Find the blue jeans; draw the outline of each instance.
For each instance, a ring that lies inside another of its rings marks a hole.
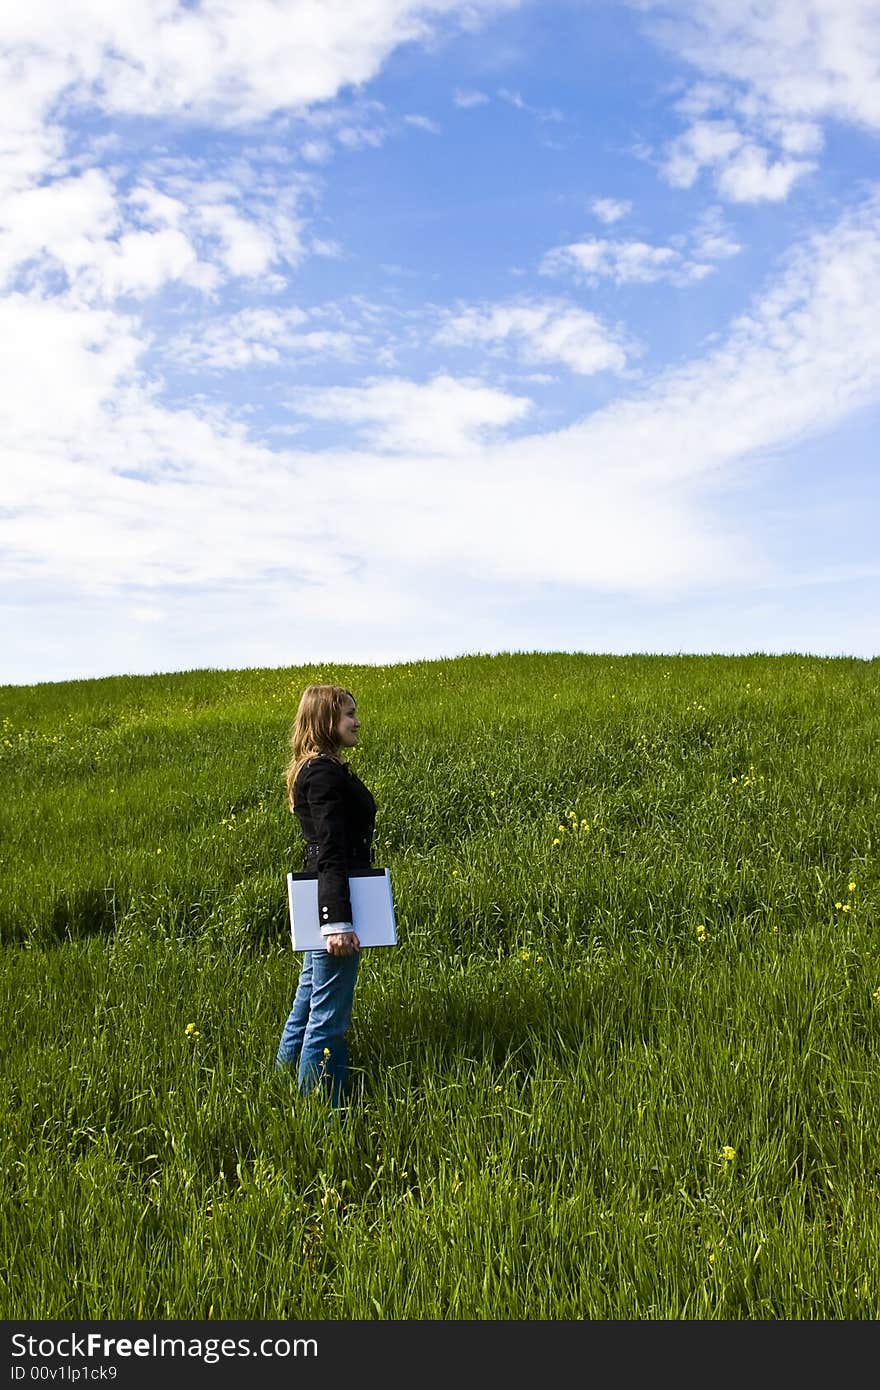
[[[283,1030],[275,1063],[279,1070],[298,1070],[298,1086],[301,1093],[308,1094],[319,1084],[327,1090],[334,1106],[341,1105],[348,1074],[348,1051],[346,1033],[350,1023],[354,991],[359,965],[359,951],[347,956],[330,955],[325,949],[305,952],[294,1001]]]

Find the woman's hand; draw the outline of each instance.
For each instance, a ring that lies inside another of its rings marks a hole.
[[[360,950],[359,939],[355,931],[330,934],[326,939],[326,948],[328,953],[339,956],[349,956]]]

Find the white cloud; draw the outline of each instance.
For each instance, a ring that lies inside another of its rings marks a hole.
[[[405,123],[413,127],[435,135],[441,133],[441,126],[435,121],[422,115],[414,114],[404,116]]]
[[[629,213],[632,208],[632,202],[605,197],[597,197],[590,202],[590,209],[599,220],[606,224],[613,224]]]
[[[690,188],[703,169],[721,166],[740,151],[744,143],[744,137],[732,121],[703,119],[692,123],[685,132],[668,146],[661,171],[673,187]]]
[[[824,139],[820,127],[813,122],[768,117],[766,123],[780,149],[787,154],[799,156],[817,154],[822,150]]]
[[[169,584],[195,585],[242,581],[254,577],[254,545],[277,565],[290,541],[289,529],[278,508],[289,488],[288,462],[248,439],[243,428],[218,409],[168,409],[160,405],[139,367],[147,345],[135,321],[60,299],[48,303],[13,294],[0,304],[0,371],[7,386],[0,398],[0,435],[3,441],[5,514],[0,519],[0,541],[5,546],[7,583],[49,575],[86,593],[112,593],[127,585],[157,591]],[[303,532],[292,569],[305,582],[323,582],[321,545]],[[333,515],[319,485],[310,500],[311,516],[325,527]],[[347,569],[344,560],[326,555],[327,573],[338,579]]]
[[[725,520],[725,488],[744,489],[750,470],[772,467],[772,456],[880,397],[880,351],[875,306],[880,296],[880,208],[875,200],[807,244],[716,350],[562,431],[497,440],[498,432],[525,420],[529,402],[468,380],[372,380],[359,388],[300,394],[295,405],[303,417],[348,422],[365,431],[379,450],[268,450],[220,410],[164,408],[140,373],[141,336],[135,323],[69,302],[46,303],[10,295],[0,313],[0,427],[4,437],[6,509],[0,525],[7,575],[62,582],[69,591],[111,592],[128,585],[160,596],[164,586],[266,584],[267,604],[287,598],[330,621],[340,610],[340,589],[357,570],[357,600],[365,612],[389,602],[396,576],[415,612],[451,573],[511,585],[554,583],[646,595],[773,581],[774,560],[758,551],[745,530]],[[347,653],[346,603],[335,638]]]
[[[196,9],[171,0],[143,0],[137,5],[120,5],[114,0],[43,0],[39,5],[3,7],[0,11],[0,48],[7,78],[14,79],[26,61],[26,90],[34,94],[29,108],[39,116],[65,91],[112,114],[185,115],[229,125],[264,119],[281,109],[300,110],[335,98],[343,87],[360,87],[376,75],[389,54],[400,44],[427,40],[446,28],[475,25],[493,13],[514,6],[519,0],[355,0],[325,0],[318,6],[298,0],[251,0],[245,8],[235,0],[222,0]]]
[[[667,147],[660,170],[673,187],[690,188],[704,169],[713,170],[718,193],[734,202],[780,201],[785,199],[794,183],[817,167],[813,161],[786,157],[773,158],[766,148],[746,138],[731,120],[700,120],[691,125]]]
[[[5,196],[0,234],[0,284],[14,284],[23,273],[30,284],[46,283],[60,272],[67,286],[90,300],[105,301],[123,295],[144,298],[174,280],[208,292],[228,277],[265,277],[271,266],[297,264],[306,253],[301,237],[302,219],[296,214],[297,189],[237,188],[228,181],[197,182],[191,175],[168,175],[165,190],[146,180],[122,196],[106,170],[91,168],[76,176],[50,179],[38,187],[17,189]],[[240,210],[246,203],[249,216]]]
[[[540,268],[540,274],[551,276],[568,273],[595,285],[603,278],[611,278],[616,284],[643,283],[665,280],[677,285],[687,285],[703,279],[711,270],[711,266],[689,259],[672,247],[661,247],[638,241],[616,241],[588,238],[581,241],[550,249],[544,256]]]
[[[880,395],[880,338],[876,332],[874,304],[880,289],[880,204],[876,201],[800,249],[781,278],[732,328],[725,342],[708,357],[664,374],[638,396],[611,405],[564,431],[545,436],[526,436],[487,451],[484,469],[452,491],[461,498],[467,485],[473,505],[453,523],[452,499],[446,523],[455,538],[459,562],[472,572],[511,582],[555,581],[624,592],[684,591],[695,585],[744,584],[773,580],[773,556],[759,554],[746,532],[725,523],[724,497],[727,486],[741,491],[749,471],[770,465],[765,457],[824,429]],[[440,542],[422,534],[426,560],[439,551]],[[492,545],[485,525],[497,507]]]
[[[455,345],[513,345],[525,364],[560,363],[576,373],[586,375],[606,370],[622,370],[626,363],[626,346],[620,334],[607,329],[595,315],[560,300],[521,300],[508,303],[471,305],[449,313],[435,337],[437,343]]]
[[[307,139],[299,146],[299,153],[308,163],[318,165],[327,163],[333,156],[333,146],[329,140],[321,138],[319,139]]]
[[[825,429],[880,393],[880,341],[873,320],[872,296],[880,284],[880,202],[876,198],[829,231],[812,237],[792,258],[789,269],[732,327],[725,342],[706,358],[664,374],[640,398],[612,405],[574,432],[599,444],[624,436],[631,450],[630,467],[633,476],[667,481],[705,477],[726,463],[790,444],[810,432]]]
[[[703,170],[712,173],[720,194],[735,201],[777,201],[784,198],[797,181],[812,171],[823,142],[821,123],[833,120],[880,131],[880,17],[875,0],[708,0],[696,6],[685,0],[635,0],[636,6],[648,13],[650,30],[665,45],[703,74],[678,107],[692,122],[665,152],[661,167],[673,186],[689,187]]]
[[[0,90],[3,94],[2,113],[0,124],[0,199],[12,191],[34,185],[49,169],[56,167],[64,152],[65,142],[63,131],[49,120],[49,113],[66,80],[67,73],[63,55],[48,55],[29,63],[18,61],[4,47],[0,28]],[[0,10],[0,26],[10,19],[10,6]]]
[[[310,133],[296,146],[298,154],[308,163],[318,165],[327,163],[336,153],[336,145],[347,151],[381,148],[398,127],[382,102],[358,92],[347,91],[344,97],[334,102],[295,112],[284,121],[291,131],[302,127]]]
[[[714,271],[713,264],[738,253],[742,248],[727,228],[720,207],[709,207],[703,212],[690,232],[672,238],[673,245],[659,246],[636,240],[614,240],[591,237],[549,250],[542,259],[539,270],[542,275],[552,276],[568,274],[593,286],[606,277],[618,284],[643,284],[664,281],[680,287],[695,284]]]
[[[366,348],[365,337],[348,332],[311,326],[306,330],[310,315],[294,306],[287,309],[251,309],[201,326],[196,333],[181,334],[171,340],[163,354],[166,359],[185,367],[221,371],[255,365],[278,364],[289,356],[299,359],[350,359]]]
[[[72,179],[64,121],[83,110],[114,116],[131,115],[209,122],[222,129],[265,119],[284,111],[312,119],[318,127],[300,151],[307,162],[324,163],[331,147],[314,108],[368,82],[399,43],[428,40],[462,25],[470,28],[519,0],[356,0],[329,0],[317,7],[302,0],[253,0],[245,9],[233,0],[195,8],[175,0],[144,0],[133,7],[110,0],[42,0],[37,4],[0,6],[0,88],[4,93],[3,127],[0,136],[0,198],[5,197],[0,269],[8,274],[31,256],[48,255],[79,290],[100,295],[150,293],[165,280],[179,279],[204,289],[213,288],[219,275],[255,276],[281,260],[295,266],[303,256],[302,220],[279,189],[272,207],[261,199],[253,212],[241,206],[237,187],[220,200],[197,199],[188,222],[174,229],[131,225],[112,174],[90,170]],[[338,142],[351,149],[382,144],[388,129],[326,109],[320,112]],[[153,204],[153,216],[169,216]]]
[[[454,106],[464,109],[468,109],[489,103],[490,98],[486,93],[476,90],[466,90],[456,89],[453,96]]]
[[[725,223],[720,208],[710,206],[698,219],[690,239],[693,253],[699,260],[707,261],[727,259],[739,253],[743,248]]]
[[[200,225],[219,242],[219,257],[232,276],[256,276],[265,271],[274,259],[275,247],[272,237],[264,229],[245,218],[230,204],[208,204],[198,207],[197,215]],[[300,249],[295,231],[290,241],[294,259]]]
[[[497,93],[500,99],[518,109],[536,117],[540,122],[562,122],[564,118],[561,111],[557,107],[545,108],[532,105],[523,98],[520,92],[504,88],[500,88]]]
[[[119,219],[113,187],[105,174],[96,170],[90,170],[78,178],[63,179],[47,186],[31,188],[7,196],[4,203],[3,224],[0,230],[0,274],[5,285],[20,265],[46,252],[72,275],[95,264],[99,246],[118,230]]]
[[[790,159],[773,161],[764,149],[747,143],[717,173],[717,186],[721,194],[736,202],[780,201],[785,199],[796,181],[814,169],[815,165],[808,161]]]
[[[99,435],[104,410],[109,410],[123,384],[130,379],[147,344],[134,319],[61,300],[11,294],[0,301],[0,378],[5,386],[0,395],[0,439],[4,453],[4,495],[8,504],[31,495],[27,461],[57,451],[88,449]],[[15,456],[23,467],[19,475],[8,463]],[[21,491],[11,494],[17,476]],[[54,482],[59,483],[64,471],[62,467]]]
[[[316,419],[357,426],[377,448],[427,455],[453,455],[472,450],[481,438],[523,419],[531,409],[531,401],[485,386],[480,381],[440,375],[423,384],[399,378],[375,379],[360,387],[338,387],[298,393],[293,406],[300,414]]]
[[[165,284],[172,281],[187,283],[201,290],[211,290],[219,280],[215,270],[199,260],[197,253],[185,235],[172,228],[158,231],[128,231],[119,237],[115,252],[104,256],[98,266],[98,275],[92,280],[90,288],[97,297],[110,299],[124,295],[143,298],[153,295]],[[86,281],[82,279],[80,287],[85,288]]]
[[[340,259],[343,254],[343,250],[339,242],[333,239],[313,237],[309,242],[309,251],[312,255],[324,257],[330,259]]]
[[[350,125],[341,125],[336,132],[336,137],[339,143],[345,148],[352,151],[367,148],[378,148],[384,143],[388,133],[387,129],[378,126]]]
[[[726,86],[732,82],[751,99],[751,116],[809,122],[834,119],[880,131],[880,18],[875,0],[702,0],[698,6],[687,0],[639,0],[639,6],[652,17],[651,29],[662,42],[712,80]]]

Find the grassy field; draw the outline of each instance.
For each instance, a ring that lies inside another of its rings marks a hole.
[[[876,1319],[880,1314],[880,876],[877,871],[880,661],[800,656],[605,656],[560,653],[487,656],[389,666],[212,671],[0,688],[0,924],[4,1011],[1,1316],[6,1319]],[[323,678],[352,688],[364,729],[352,762],[378,799],[377,862],[392,868],[401,945],[365,953],[352,1024],[353,1098],[341,1122],[274,1073],[274,1055],[299,968],[289,944],[284,873],[300,863],[298,830],[284,803],[287,735],[302,687]]]

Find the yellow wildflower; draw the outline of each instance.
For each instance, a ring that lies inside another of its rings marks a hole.
[[[331,1055],[331,1050],[326,1047],[323,1050],[323,1054],[324,1058],[329,1058]]]
[[[856,885],[855,881],[851,881],[848,885],[848,891],[851,893],[856,890]]]
[[[566,829],[566,825],[559,823],[558,828],[559,832],[564,833]]]
[[[848,902],[842,905],[842,912],[851,912],[851,906]]]
[[[553,846],[557,846],[561,844],[561,842],[559,838],[554,838],[552,842]]]
[[[736,1157],[736,1150],[732,1147],[728,1145],[724,1145],[721,1150],[721,1158],[726,1162],[732,1162]]]
[[[880,986],[872,992],[872,998],[876,1004],[880,1005]]]
[[[520,957],[522,961],[526,962],[530,960],[530,951],[522,951]]]
[[[695,930],[697,939],[699,942],[703,942],[707,939],[708,933],[705,924],[700,923],[696,926]]]
[[[843,905],[840,901],[836,901],[835,904],[835,908],[839,910],[841,909]]]

